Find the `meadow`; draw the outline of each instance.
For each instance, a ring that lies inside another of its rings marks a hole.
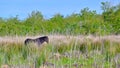
[[[72,13],[71,15],[65,16],[64,16],[60,14],[59,13],[48,19],[45,19],[41,12],[39,11],[32,11],[29,15],[28,13],[28,17],[23,20],[19,20],[19,15],[14,16],[16,17],[4,18],[0,17],[0,64],[1,68],[119,68],[120,66],[120,4],[112,6],[109,2],[102,2],[101,4],[101,8],[103,12],[100,14],[97,13],[96,10],[91,10],[87,7],[83,9],[79,10],[81,11],[77,13]],[[46,35],[49,37],[49,44],[45,43],[38,47],[35,43],[32,43],[28,45],[24,45],[24,40],[29,37],[30,38],[36,38],[40,36],[43,36]]]
[[[88,36],[81,35],[77,36],[63,35],[48,35],[50,42],[49,44],[44,43],[44,44],[38,47],[33,43],[30,44],[26,46],[24,43],[25,38],[29,37],[31,38],[35,38],[39,36],[25,36],[7,37],[9,36],[0,37],[0,65],[2,66],[6,66],[6,65],[12,68],[89,68],[119,68],[120,62],[120,35],[116,36],[117,35],[104,36],[100,36],[86,35]]]

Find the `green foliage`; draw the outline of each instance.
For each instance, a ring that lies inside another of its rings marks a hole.
[[[109,31],[113,34],[119,34],[120,32],[120,30],[119,23],[120,25],[119,21],[120,23],[119,17],[120,19],[120,12],[119,14],[120,10],[119,3],[117,6],[113,6],[109,3],[111,2],[102,2],[102,7],[103,11],[102,16],[104,20],[104,22],[106,22],[107,23],[109,28],[112,29]]]
[[[119,34],[120,32],[120,14],[120,8],[119,4],[115,6],[113,6],[109,3],[111,2],[101,2],[102,6],[101,7],[103,11],[102,14],[97,14],[95,10],[92,11],[87,8],[82,9],[79,13],[73,13],[70,15],[65,17],[59,13],[54,15],[52,18],[48,19],[44,19],[43,15],[38,11],[34,11],[29,14],[27,18],[23,20],[19,20],[18,17],[19,16],[9,18],[7,19],[0,18],[0,36],[11,35],[31,35],[48,34],[69,34],[76,35],[81,34],[85,35],[87,34],[102,35],[115,34]]]

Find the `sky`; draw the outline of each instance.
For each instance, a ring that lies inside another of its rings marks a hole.
[[[111,2],[112,5],[116,5],[116,4],[120,3],[120,1],[118,0],[0,0],[0,17],[5,18],[15,17],[17,15],[19,19],[24,19],[28,17],[28,13],[29,14],[33,11],[40,11],[44,17],[44,18],[48,19],[46,18],[50,18],[54,16],[55,14],[60,13],[60,14],[65,16],[69,15],[73,13],[80,13],[80,10],[87,7],[91,10],[96,10],[98,14],[99,13],[101,13],[102,12],[101,7],[101,2],[105,2],[106,1]]]

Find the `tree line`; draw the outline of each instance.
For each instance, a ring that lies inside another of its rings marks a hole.
[[[32,11],[28,16],[26,19],[22,20],[19,19],[18,16],[14,17],[11,17],[7,19],[0,18],[0,36],[9,35],[31,35],[48,34],[65,34],[76,35],[80,34],[85,35],[91,34],[98,35],[103,35],[116,34],[120,34],[120,4],[114,6],[109,3],[111,2],[102,2],[101,5],[101,9],[104,11],[100,14],[97,14],[96,10],[91,11],[88,7],[81,10],[80,11],[79,13],[72,13],[72,14],[65,17],[59,13],[54,15],[53,17],[49,19],[45,19],[40,11]]]

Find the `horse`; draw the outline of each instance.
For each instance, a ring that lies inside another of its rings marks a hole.
[[[37,45],[40,45],[44,43],[44,42],[49,43],[49,39],[48,36],[45,36],[41,37],[34,39],[27,38],[24,42],[25,46],[26,45],[30,43],[37,43]]]

